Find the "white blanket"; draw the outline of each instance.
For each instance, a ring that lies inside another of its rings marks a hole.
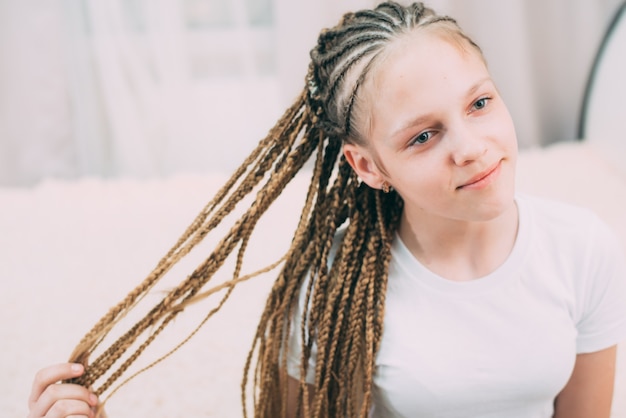
[[[164,180],[140,181],[124,180],[106,181],[91,179],[70,182],[48,181],[32,189],[0,189],[0,348],[0,415],[7,417],[26,417],[26,403],[34,373],[43,366],[65,360],[84,333],[114,304],[147,275],[226,178],[219,175],[181,176]],[[229,303],[188,343],[165,362],[141,375],[115,394],[107,405],[110,417],[240,417],[240,385],[242,366],[251,343],[254,328],[272,279],[271,273],[237,287]],[[521,152],[519,167],[519,190],[560,199],[590,207],[613,226],[626,246],[626,180],[588,145],[572,143]],[[243,270],[249,272],[275,261],[287,246],[290,231],[295,224],[308,178],[300,175],[261,224]],[[214,302],[209,301],[190,308],[191,314],[181,316],[137,363],[144,365],[180,342],[194,327]],[[621,347],[613,417],[626,418],[626,349]],[[177,283],[205,256],[211,246],[207,242],[167,276]],[[148,299],[153,302],[159,295],[158,288]],[[173,283],[167,281],[158,287],[163,290]]]

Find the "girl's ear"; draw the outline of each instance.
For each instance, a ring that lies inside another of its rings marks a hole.
[[[362,146],[354,144],[347,143],[343,145],[343,153],[347,161],[360,179],[372,188],[381,189],[385,179],[383,175],[374,160],[370,152]]]

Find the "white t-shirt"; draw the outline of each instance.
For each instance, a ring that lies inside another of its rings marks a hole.
[[[578,353],[594,352],[611,346],[626,338],[626,269],[623,253],[614,234],[590,211],[559,203],[525,196],[516,198],[520,216],[518,233],[513,250],[505,262],[492,274],[470,281],[458,282],[445,279],[428,270],[411,254],[397,236],[393,242],[386,300],[383,337],[376,361],[372,417],[503,418],[545,418],[553,416],[553,400],[569,379]],[[291,376],[299,377],[301,335],[296,331],[289,336],[288,371]],[[314,382],[314,349],[306,381]],[[299,322],[304,302],[303,296],[294,319]]]

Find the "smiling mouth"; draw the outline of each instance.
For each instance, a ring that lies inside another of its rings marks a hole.
[[[468,188],[481,188],[486,186],[491,183],[491,180],[494,179],[499,172],[499,169],[501,165],[501,160],[496,163],[488,169],[480,173],[473,177],[464,184],[455,188],[458,190]]]

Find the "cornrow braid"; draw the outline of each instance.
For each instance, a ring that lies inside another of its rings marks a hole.
[[[247,417],[248,394],[252,394],[255,418],[285,417],[287,412],[287,356],[290,333],[299,333],[302,341],[296,411],[298,417],[367,416],[371,406],[376,354],[381,344],[391,242],[400,220],[403,203],[397,192],[386,193],[370,188],[359,180],[341,152],[343,143],[361,141],[353,113],[359,98],[359,89],[381,53],[394,40],[416,28],[439,24],[466,39],[451,18],[437,16],[420,2],[405,7],[393,2],[384,2],[374,9],[345,14],[337,26],[322,31],[313,50],[304,90],[267,135],[201,212],[143,282],[107,313],[81,340],[69,360],[85,364],[85,373],[71,382],[94,388],[98,395],[111,394],[137,374],[132,375],[115,388],[111,388],[168,324],[189,305],[200,301],[222,289],[226,290],[216,307],[209,311],[200,326],[222,307],[236,284],[283,264],[266,301],[246,362],[241,386],[243,415]],[[259,220],[287,185],[310,159],[314,159],[313,172],[303,208],[289,249],[279,261],[256,273],[241,277],[241,269],[250,238]],[[235,220],[212,252],[193,272],[107,348],[99,349],[107,336],[167,272],[228,217],[239,203],[254,192],[257,196],[240,218]],[[236,260],[230,281],[205,289],[210,280],[233,252]],[[306,381],[314,344],[317,350],[312,394]],[[293,314],[302,296],[307,308],[299,323],[294,323]],[[142,370],[148,369],[168,356],[170,352]],[[187,342],[193,333],[173,350]]]
[[[311,51],[310,84],[317,86],[312,102],[317,114],[325,113],[325,117],[319,117],[323,122],[322,128],[331,135],[346,139],[357,140],[362,139],[355,136],[354,122],[351,117],[352,105],[358,92],[360,82],[364,80],[376,59],[390,42],[415,28],[429,25],[438,21],[446,21],[456,27],[454,20],[448,17],[440,17],[421,3],[414,3],[406,7],[393,2],[380,3],[374,10],[364,10],[352,13],[347,13],[336,27],[322,31],[316,47]],[[348,75],[353,72],[353,78],[359,82],[350,82]],[[348,88],[344,84],[352,84]]]

